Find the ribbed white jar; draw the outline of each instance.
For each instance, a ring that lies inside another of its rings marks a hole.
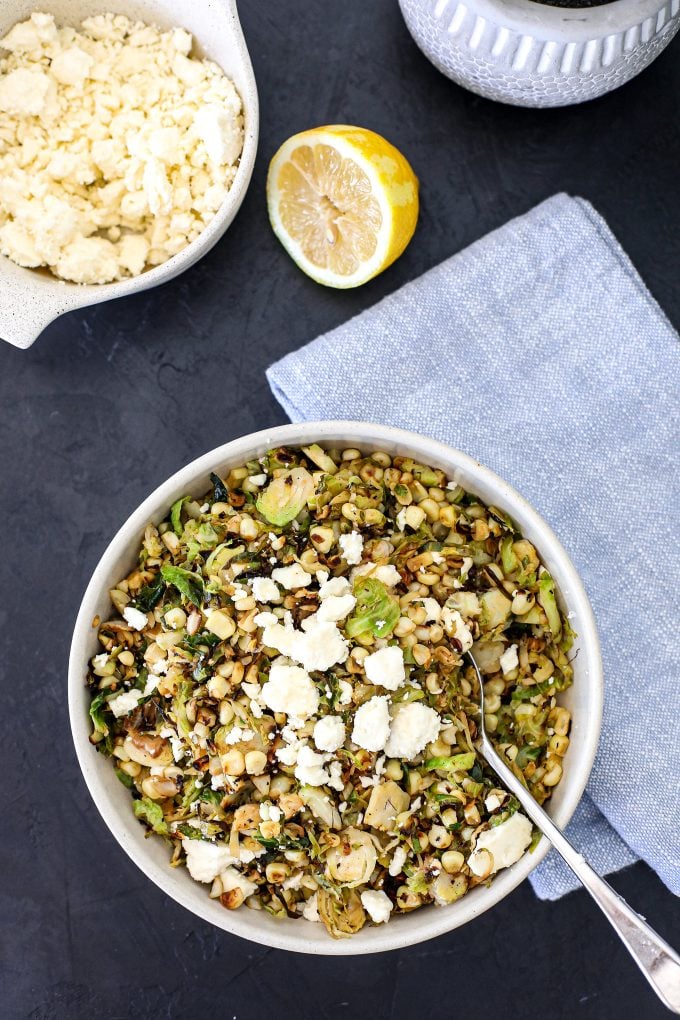
[[[680,26],[680,0],[616,0],[598,7],[584,8],[553,7],[527,0],[399,0],[404,19],[416,43],[437,68],[459,84],[485,97],[520,106],[546,107],[572,104],[595,98],[621,85],[643,70],[670,42]]]

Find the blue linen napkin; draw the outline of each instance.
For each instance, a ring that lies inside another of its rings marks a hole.
[[[604,719],[599,751],[588,789],[567,831],[572,840],[602,874],[644,858],[675,894],[680,894],[680,747],[677,613],[679,494],[677,484],[678,338],[602,218],[587,201],[559,194],[460,252],[367,311],[276,363],[266,373],[274,394],[293,421],[330,418],[380,421],[430,435],[460,448],[498,472],[526,496],[556,531],[580,572],[593,605],[602,641],[606,688]],[[539,897],[555,899],[578,884],[554,850],[530,878]]]

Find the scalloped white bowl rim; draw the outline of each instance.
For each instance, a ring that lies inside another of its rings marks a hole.
[[[195,459],[155,489],[131,515],[106,548],[90,580],[76,619],[69,664],[68,691],[71,728],[81,772],[99,811],[116,840],[140,869],[167,895],[200,918],[228,932],[264,945],[304,953],[347,956],[398,949],[430,939],[465,924],[507,896],[541,861],[550,848],[545,839],[513,867],[498,874],[490,887],[478,887],[450,907],[424,907],[410,914],[394,917],[388,924],[366,927],[350,939],[335,941],[328,936],[323,926],[300,920],[277,920],[264,912],[245,908],[230,912],[208,896],[209,887],[195,883],[184,869],[170,869],[168,850],[163,841],[144,837],[144,830],[130,810],[130,793],[119,783],[108,760],[89,743],[89,694],[85,685],[87,661],[99,648],[92,621],[98,613],[105,619],[110,610],[108,589],[134,565],[141,534],[149,521],[158,522],[166,517],[169,505],[183,493],[203,494],[211,471],[223,472],[280,445],[306,445],[311,442],[410,455],[439,467],[483,499],[496,503],[513,517],[522,532],[535,543],[544,562],[556,578],[563,610],[573,613],[572,621],[577,631],[574,684],[563,699],[573,713],[572,743],[566,757],[564,776],[551,801],[551,815],[562,828],[572,816],[586,785],[596,753],[602,717],[603,678],[598,636],[590,604],[574,566],[551,529],[522,496],[495,473],[458,450],[424,436],[383,425],[348,421],[321,421],[275,427],[236,439]]]
[[[539,39],[542,32],[547,32],[546,39],[556,38],[561,42],[590,40],[594,34],[605,36],[623,31],[657,13],[666,0],[618,0],[592,7],[569,8],[543,4],[535,0],[474,0],[474,10],[481,13],[493,13],[497,19],[502,14],[503,24],[521,33],[531,28]]]
[[[587,102],[619,87],[644,70],[671,41],[680,27],[680,8],[677,0],[619,0],[589,8],[556,7],[536,0],[398,0],[409,32],[426,57],[444,74],[462,86],[489,99],[517,106],[547,108]]]

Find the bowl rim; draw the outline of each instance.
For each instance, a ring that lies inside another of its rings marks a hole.
[[[469,487],[471,477],[496,490],[500,504],[521,519],[521,532],[525,533],[527,520],[543,560],[558,561],[563,580],[560,589],[562,599],[580,619],[578,639],[589,681],[584,690],[586,708],[580,721],[585,738],[578,758],[571,760],[561,788],[563,796],[551,817],[563,828],[574,813],[588,780],[597,750],[603,709],[603,678],[599,639],[589,600],[572,562],[550,527],[522,495],[490,469],[463,452],[432,438],[378,423],[332,420],[278,426],[239,437],[195,458],[155,488],[129,516],[106,547],[90,579],[77,614],[69,656],[68,691],[70,725],[78,763],[92,799],[112,835],[142,872],[166,894],[198,917],[230,933],[280,949],[322,955],[348,956],[398,949],[436,937],[462,925],[492,907],[519,885],[546,855],[551,846],[544,837],[532,854],[525,854],[518,863],[498,874],[490,887],[478,887],[451,907],[409,913],[408,924],[390,924],[363,929],[371,935],[362,939],[361,934],[345,940],[332,940],[323,929],[317,936],[311,924],[298,933],[283,924],[271,930],[241,923],[239,910],[216,913],[206,890],[189,878],[177,888],[170,883],[175,873],[166,863],[161,869],[150,857],[140,858],[126,839],[124,828],[128,821],[109,795],[102,778],[104,762],[89,743],[89,721],[83,712],[85,668],[93,638],[92,620],[108,574],[126,548],[131,549],[150,520],[160,520],[172,501],[226,462],[238,463],[271,446],[337,442],[378,449],[381,443],[423,452],[419,455],[450,465],[449,473],[462,472]]]

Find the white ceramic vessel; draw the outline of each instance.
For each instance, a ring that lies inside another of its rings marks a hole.
[[[192,265],[214,246],[232,222],[244,198],[252,173],[257,147],[259,115],[257,90],[250,60],[238,17],[235,0],[199,0],[190,4],[182,0],[103,0],[99,3],[82,0],[3,0],[0,6],[0,38],[18,21],[25,20],[36,9],[53,14],[58,23],[76,25],[91,14],[111,11],[168,28],[181,25],[194,35],[196,53],[216,62],[233,81],[242,99],[245,121],[244,147],[236,176],[228,195],[212,221],[190,245],[164,263],[130,279],[101,285],[80,285],[58,280],[47,271],[22,268],[0,254],[0,338],[20,348],[28,348],[49,323],[65,312],[147,289],[170,280]]]
[[[619,0],[590,8],[559,8],[527,0],[399,0],[404,19],[416,43],[438,69],[461,85],[485,97],[515,105],[545,107],[574,104],[600,96],[622,84],[644,69],[670,42],[680,26],[680,0]]]
[[[247,908],[229,912],[208,896],[208,887],[194,882],[184,868],[173,869],[168,866],[168,850],[163,841],[145,837],[145,831],[131,811],[129,793],[118,781],[109,761],[90,745],[89,694],[85,684],[88,659],[100,649],[92,619],[97,615],[105,619],[110,613],[108,590],[133,567],[141,535],[149,521],[161,522],[173,500],[184,494],[202,495],[209,486],[208,475],[212,470],[224,475],[229,469],[261,455],[272,446],[307,444],[315,440],[327,445],[405,454],[445,470],[454,479],[484,500],[503,508],[514,518],[523,534],[534,542],[558,586],[563,610],[568,611],[578,636],[574,653],[575,682],[562,699],[573,714],[571,742],[565,761],[564,777],[549,802],[551,815],[560,827],[567,824],[582,794],[593,763],[601,725],[603,681],[598,636],[588,600],[573,566],[555,535],[528,503],[498,476],[464,454],[427,437],[377,424],[332,421],[289,425],[245,436],[202,456],[185,467],[156,489],[124,524],[105,551],[88,586],[76,622],[69,663],[69,706],[72,731],[79,763],[88,788],[106,824],[127,854],[166,894],[203,919],[227,931],[259,943],[299,952],[332,955],[355,955],[394,949],[429,939],[464,924],[494,905],[516,887],[543,858],[549,849],[546,840],[507,871],[500,872],[489,888],[480,885],[453,905],[444,908],[428,907],[393,918],[387,925],[367,926],[350,939],[334,941],[321,925],[293,919],[280,920]]]

